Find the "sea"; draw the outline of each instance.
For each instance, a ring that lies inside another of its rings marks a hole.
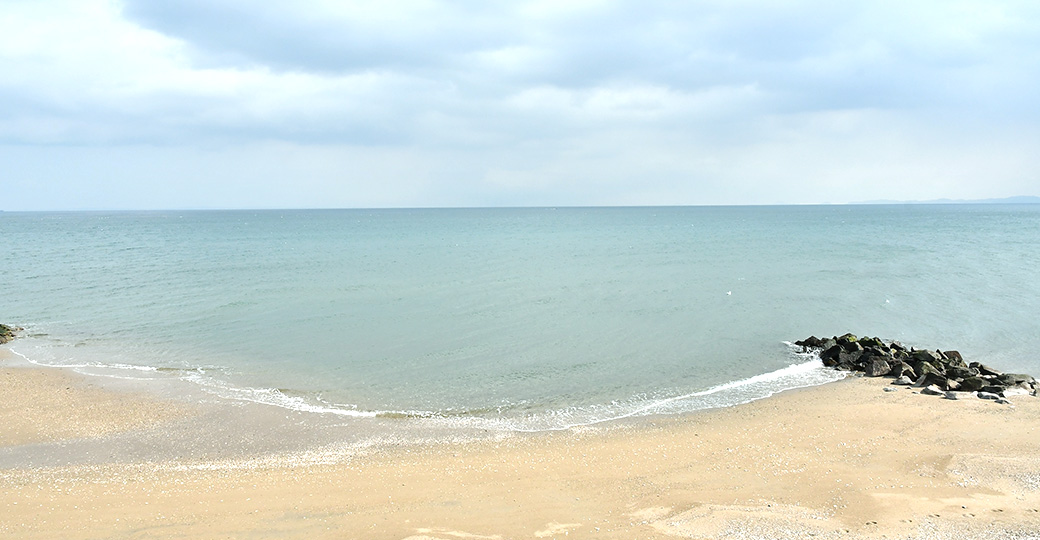
[[[809,336],[870,335],[920,348],[958,350],[967,358],[1010,371],[1040,375],[1040,205],[941,205],[285,210],[0,213],[0,322],[25,328],[21,338],[5,345],[21,363],[66,368],[100,380],[173,381],[211,399],[255,403],[314,416],[350,418],[358,430],[370,421],[504,432],[541,432],[732,406],[790,389],[827,383],[843,377],[790,343]]]

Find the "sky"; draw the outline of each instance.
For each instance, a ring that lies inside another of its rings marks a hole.
[[[782,204],[844,203],[871,200],[965,199],[1040,194],[1040,3],[1034,0],[806,1],[542,0],[492,1],[386,0],[1,0],[0,5],[0,210]]]

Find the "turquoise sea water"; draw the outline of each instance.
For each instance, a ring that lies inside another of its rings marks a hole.
[[[916,346],[960,349],[967,359],[1040,375],[1040,205],[918,205],[905,206],[601,208],[122,212],[116,213],[0,213],[0,322],[25,326],[26,336],[7,347],[36,364],[69,366],[91,375],[131,378],[179,377],[220,398],[256,401],[328,415],[428,418],[430,422],[512,430],[554,429],[618,418],[731,405],[788,388],[822,383],[838,377],[784,343],[811,335],[870,334]]]

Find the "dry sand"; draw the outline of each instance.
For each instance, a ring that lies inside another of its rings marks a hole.
[[[1013,407],[976,399],[950,401],[909,391],[883,392],[885,380],[856,378],[819,387],[789,392],[738,407],[646,422],[466,443],[378,447],[363,455],[337,454],[332,450],[270,456],[251,460],[115,463],[70,467],[0,469],[0,538],[309,538],[464,539],[563,538],[1040,538],[1040,400],[1025,395],[1013,399]],[[87,387],[73,376],[49,370],[0,369],[5,397],[0,412],[0,444],[10,447],[42,439],[96,437],[138,429],[145,422],[158,429],[186,411],[159,407],[150,398]]]

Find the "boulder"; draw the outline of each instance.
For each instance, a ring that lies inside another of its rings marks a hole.
[[[994,394],[998,396],[1002,397],[1006,387],[1002,386],[994,385],[989,385],[987,386],[983,386],[979,391],[982,393],[987,393]]]
[[[979,370],[966,367],[954,366],[952,365],[946,369],[946,376],[951,378],[960,379],[971,377],[975,377],[979,375]]]
[[[840,342],[839,340],[838,344],[844,351],[849,352],[859,352],[863,351],[863,346],[859,343],[855,341],[845,342]]]
[[[888,348],[883,341],[876,337],[870,338],[863,338],[857,341],[865,348],[869,347],[873,347],[879,349],[886,349]]]
[[[0,344],[4,344],[16,338],[16,333],[23,329],[2,324],[0,324]]]
[[[913,380],[906,376],[901,376],[891,384],[905,386],[909,386],[913,385]]]
[[[842,350],[838,356],[838,365],[843,364],[856,365],[860,360],[863,354],[862,351],[855,351],[849,352]]]
[[[913,365],[913,371],[920,377],[929,374],[943,375],[943,372],[934,366],[931,362],[923,361],[916,361]]]
[[[1033,377],[1024,374],[1004,373],[1005,374],[998,375],[995,380],[1000,384],[1006,386],[1014,386],[1023,383],[1029,384],[1033,382]]]
[[[945,392],[935,385],[929,385],[921,390],[921,393],[927,395],[945,395]]]
[[[990,376],[998,376],[1003,375],[1003,373],[988,366],[977,362],[973,362],[968,366],[978,370],[980,374]]]
[[[934,373],[926,373],[915,381],[915,386],[920,387],[930,386],[933,385],[939,387],[945,387],[947,379],[943,375]]]
[[[960,380],[960,390],[968,392],[976,392],[981,390],[986,385],[986,381],[978,377],[966,377]]]
[[[981,399],[993,400],[997,400],[1001,398],[1001,396],[997,394],[988,392],[981,392],[981,391],[977,393],[977,397]]]
[[[803,340],[795,341],[794,344],[803,347],[803,349],[817,349],[821,348],[822,344],[822,340],[815,336],[811,336]]]
[[[820,357],[826,367],[833,367],[837,365],[839,361],[839,356],[842,352],[841,346],[835,345],[820,352]]]
[[[891,370],[891,367],[887,361],[879,357],[872,357],[867,361],[864,372],[868,377],[877,377],[889,374]]]
[[[891,368],[889,375],[896,378],[906,376],[909,378],[916,378],[916,374],[912,367],[902,361],[897,359],[894,359],[889,361]]]
[[[913,350],[910,355],[913,360],[927,362],[933,364],[933,365],[941,363],[943,359],[941,355],[935,352],[926,350]]]

